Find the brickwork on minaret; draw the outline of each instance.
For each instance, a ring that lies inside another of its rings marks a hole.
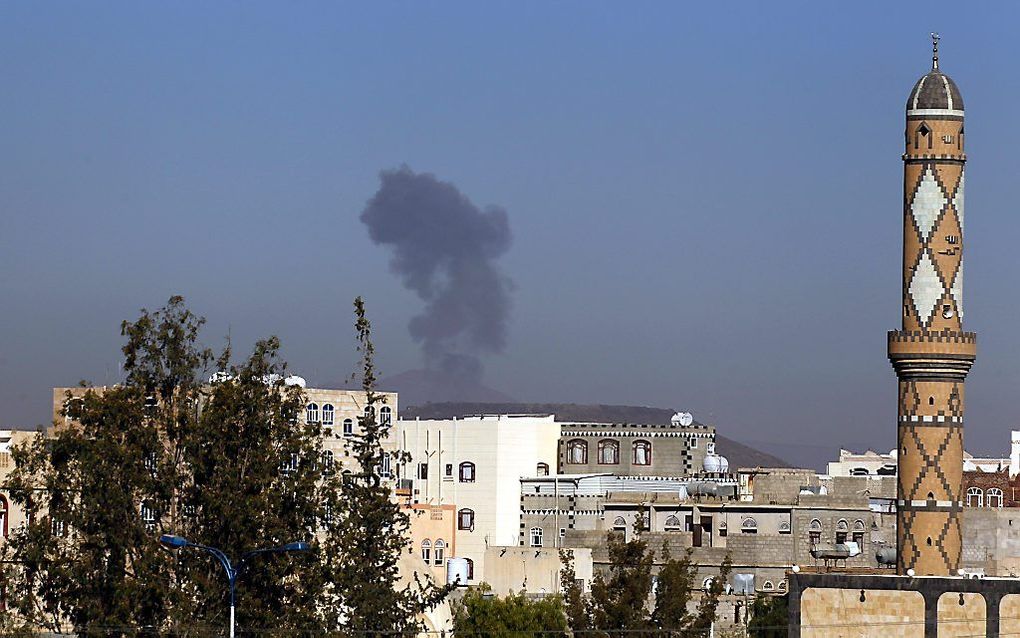
[[[964,103],[955,83],[938,69],[937,38],[932,71],[918,81],[907,102],[904,163],[904,234],[902,308],[902,330],[888,333],[888,354],[898,377],[898,503],[897,534],[899,574],[911,569],[918,575],[956,575],[961,559],[962,466],[964,413],[964,380],[976,356],[976,334],[962,331],[963,305],[962,292],[964,220]]]

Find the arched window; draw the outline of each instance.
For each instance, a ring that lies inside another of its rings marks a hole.
[[[579,439],[573,439],[567,443],[567,463],[572,464],[587,464],[588,448],[586,441]]]
[[[472,509],[464,508],[458,511],[458,530],[466,530],[470,531],[474,529],[474,523],[475,513]]]
[[[664,523],[664,531],[680,531],[680,521],[678,517],[674,515],[669,515],[666,519]]]
[[[633,464],[636,465],[646,466],[651,464],[651,452],[652,450],[650,441],[641,440],[633,442]]]
[[[791,534],[791,527],[789,521],[784,521],[780,523],[778,531],[781,534]]]
[[[467,576],[468,580],[474,580],[474,569],[473,560],[469,558],[464,558],[467,564],[468,572]]]
[[[334,453],[330,450],[323,450],[320,455],[322,466],[322,474],[327,476],[333,474],[334,464]]]
[[[434,544],[434,558],[433,565],[440,566],[444,564],[445,556],[445,551],[446,543],[441,539],[437,539]]]
[[[459,482],[475,482],[475,464],[471,462],[462,462],[459,466]]]
[[[343,436],[349,438],[353,436],[353,420],[349,418],[343,421]]]
[[[334,416],[335,412],[333,404],[326,404],[322,406],[322,425],[327,426],[332,426],[334,423]]]
[[[705,591],[708,591],[711,587],[714,581],[714,577],[709,577],[705,578],[702,584]]]
[[[846,542],[848,537],[849,525],[845,519],[842,519],[837,522],[835,536],[835,544],[842,544]]]
[[[758,525],[755,519],[751,517],[747,517],[742,521],[741,528],[741,532],[745,534],[757,534],[758,529]]]
[[[533,547],[543,547],[543,531],[541,527],[532,527],[530,530],[530,545]]]
[[[598,442],[598,464],[619,464],[619,442],[611,439],[606,439]]]
[[[780,581],[778,584],[778,591],[781,592],[785,592],[787,587],[785,580],[784,581]]]
[[[816,545],[820,542],[822,530],[822,525],[819,519],[812,519],[808,527],[810,543],[812,545]]]
[[[619,516],[614,519],[613,525],[613,529],[617,531],[625,531],[627,527],[626,521],[623,516]]]
[[[9,510],[7,499],[2,495],[0,495],[0,538],[8,538]]]
[[[853,468],[850,472],[850,476],[868,476],[870,471],[866,468]]]
[[[363,417],[366,421],[372,419],[374,419],[375,415],[375,410],[373,406],[369,405],[364,408]]]
[[[976,487],[971,487],[967,489],[966,497],[967,495],[966,502],[967,506],[974,507],[983,507],[983,490]]]
[[[545,476],[549,475],[549,465],[543,462],[539,462],[536,469],[538,476]]]
[[[772,591],[774,590],[774,586],[772,582],[769,580],[764,581],[764,582],[762,586],[762,590],[765,591]]]
[[[155,531],[157,518],[155,509],[149,502],[142,502],[140,509],[140,516],[147,532]]]
[[[380,415],[380,425],[387,425],[391,424],[392,420],[392,409],[388,406],[382,406],[379,411]]]
[[[431,560],[431,549],[432,545],[429,539],[424,539],[421,544],[421,554],[423,561],[427,564],[429,564]]]
[[[852,541],[857,544],[858,544],[859,548],[863,550],[863,546],[865,530],[866,529],[864,521],[859,519],[854,522],[853,526]]]
[[[989,488],[986,497],[986,503],[989,508],[999,508],[1003,507],[1003,491],[998,488]]]
[[[319,422],[319,407],[317,403],[309,403],[306,407],[306,423],[315,423]]]

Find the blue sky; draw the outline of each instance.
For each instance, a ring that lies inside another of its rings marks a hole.
[[[899,322],[903,106],[912,84],[930,68],[929,30],[942,32],[941,62],[963,91],[968,115],[967,328],[979,332],[979,357],[968,383],[968,449],[1004,452],[1020,411],[1013,399],[1020,377],[1016,194],[1020,132],[1012,116],[1020,97],[1018,9],[1011,4],[775,3],[204,3],[8,3],[0,9],[0,291],[4,319],[0,349],[0,426],[30,426],[46,420],[51,387],[85,380],[116,381],[120,321],[179,292],[208,320],[207,341],[218,346],[229,329],[239,348],[267,334],[279,334],[292,367],[316,384],[344,377],[353,367],[350,301],[362,293],[374,320],[384,374],[419,367],[421,357],[405,326],[422,305],[388,270],[388,252],[372,244],[357,216],[379,185],[378,172],[404,164],[453,183],[477,204],[506,208],[515,242],[500,264],[516,283],[507,352],[487,359],[486,383],[521,400],[648,404],[689,410],[733,437],[757,444],[782,443],[793,460],[835,456],[839,446],[890,449],[895,434],[895,379],[884,353],[885,333]]]

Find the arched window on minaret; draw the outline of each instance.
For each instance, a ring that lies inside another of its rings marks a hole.
[[[933,137],[932,130],[926,122],[922,122],[915,131],[914,144],[915,150],[920,148],[920,143],[922,139],[926,140],[928,149],[932,149],[932,141]]]

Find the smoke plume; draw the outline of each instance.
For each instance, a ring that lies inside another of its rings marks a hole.
[[[442,371],[464,380],[479,380],[483,370],[478,354],[501,352],[505,347],[512,283],[497,267],[495,260],[507,251],[512,241],[506,211],[496,206],[477,207],[452,184],[427,173],[416,173],[405,167],[381,172],[381,186],[360,215],[374,243],[392,247],[391,270],[400,277],[405,287],[415,292],[425,304],[424,310],[409,322],[411,337],[422,346],[426,368]]]

